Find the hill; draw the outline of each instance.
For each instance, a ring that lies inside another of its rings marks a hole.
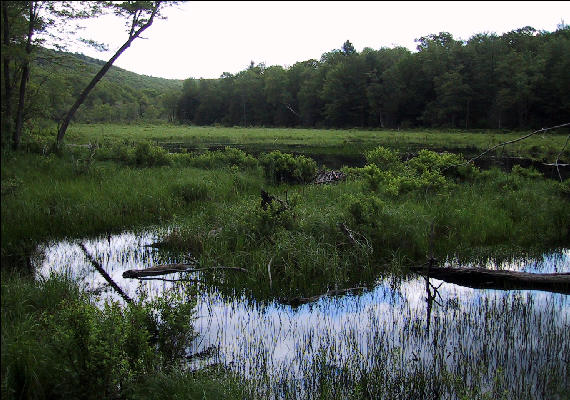
[[[133,122],[137,120],[151,121],[171,118],[174,105],[182,87],[182,81],[141,75],[113,66],[92,91],[86,101],[79,109],[74,120],[78,122]],[[34,60],[30,94],[30,113],[36,113],[49,120],[58,120],[67,110],[77,95],[106,62],[80,54],[64,52],[47,49],[39,49]]]

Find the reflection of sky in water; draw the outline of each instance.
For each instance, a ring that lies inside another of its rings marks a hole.
[[[460,375],[465,362],[480,367],[492,377],[496,368],[501,367],[510,385],[528,385],[540,387],[544,384],[537,377],[542,369],[553,368],[565,377],[570,353],[570,296],[538,291],[475,290],[432,279],[431,284],[439,289],[431,313],[429,334],[427,328],[426,284],[424,278],[413,278],[394,285],[388,280],[380,281],[374,289],[364,294],[322,299],[314,303],[296,308],[273,303],[263,306],[242,297],[229,298],[207,288],[199,291],[195,327],[199,337],[189,346],[194,353],[215,346],[217,355],[205,362],[219,362],[246,376],[255,376],[266,370],[274,381],[297,382],[314,374],[311,369],[318,354],[324,354],[327,364],[334,366],[350,366],[354,371],[376,367],[375,363],[402,362],[400,368],[412,370],[420,366],[427,368],[434,363],[434,355],[443,356],[448,369]],[[138,235],[127,233],[106,238],[83,241],[89,253],[96,258],[107,272],[129,296],[135,297],[138,288],[146,288],[151,295],[169,289],[173,283],[160,281],[140,281],[122,278],[122,273],[129,269],[140,269],[163,263],[185,261],[163,258],[156,249],[147,246],[158,239],[153,233]],[[76,242],[61,242],[44,247],[38,263],[38,274],[45,275],[51,270],[64,270],[85,282],[87,289],[96,289],[106,286],[104,278],[93,268]],[[570,250],[566,250],[543,256],[542,261],[523,260],[488,267],[531,272],[570,272]],[[108,289],[104,296],[120,299],[112,290]],[[174,280],[178,273],[167,276]]]

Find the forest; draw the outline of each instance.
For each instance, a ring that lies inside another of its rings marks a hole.
[[[465,41],[457,40],[449,33],[430,34],[417,39],[417,53],[401,47],[375,49],[365,48],[360,54],[349,41],[316,59],[299,62],[288,68],[251,63],[249,67],[235,75],[225,74],[216,80],[191,79],[185,80],[176,111],[178,120],[199,125],[215,124],[248,126],[315,127],[349,128],[353,127],[386,128],[426,127],[520,129],[559,124],[570,112],[570,29],[566,26],[553,33],[536,31],[533,27],[525,27],[500,35],[480,33]]]

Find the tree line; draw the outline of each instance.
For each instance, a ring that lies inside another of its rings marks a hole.
[[[374,49],[366,48],[359,53],[348,40],[339,48],[323,54],[320,58],[299,62],[288,68],[251,63],[246,69],[236,74],[225,73],[218,79],[186,79],[175,110],[177,121],[199,125],[221,124],[230,126],[329,127],[407,128],[412,127],[493,128],[519,129],[554,125],[567,121],[570,109],[570,28],[564,24],[554,32],[538,31],[531,27],[517,29],[499,36],[491,33],[476,34],[466,41],[457,40],[449,33],[432,34],[416,39],[417,53],[402,47]]]

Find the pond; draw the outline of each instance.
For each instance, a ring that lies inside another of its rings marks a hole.
[[[313,303],[293,307],[273,301],[258,301],[238,291],[231,295],[197,282],[197,301],[194,327],[198,335],[194,342],[188,344],[188,353],[208,353],[207,357],[193,360],[190,365],[193,369],[216,363],[250,381],[251,391],[261,398],[312,398],[323,392],[338,398],[361,394],[383,398],[416,398],[430,392],[434,398],[456,398],[451,393],[465,386],[495,393],[509,392],[515,398],[565,398],[570,390],[570,296],[542,291],[471,289],[433,279],[391,276],[377,280],[373,288],[362,293],[333,297],[323,297]],[[65,271],[84,282],[87,289],[102,293],[101,298],[121,299],[89,261],[79,244],[83,243],[86,250],[130,297],[145,288],[152,296],[172,288],[173,282],[150,280],[122,279],[122,273],[129,269],[140,269],[160,264],[187,261],[184,256],[174,257],[150,246],[159,238],[154,232],[127,233],[78,241],[64,241],[41,246],[35,261],[36,273],[45,275],[52,271]],[[533,260],[523,259],[486,267],[531,272],[570,272],[570,249],[562,249]]]

